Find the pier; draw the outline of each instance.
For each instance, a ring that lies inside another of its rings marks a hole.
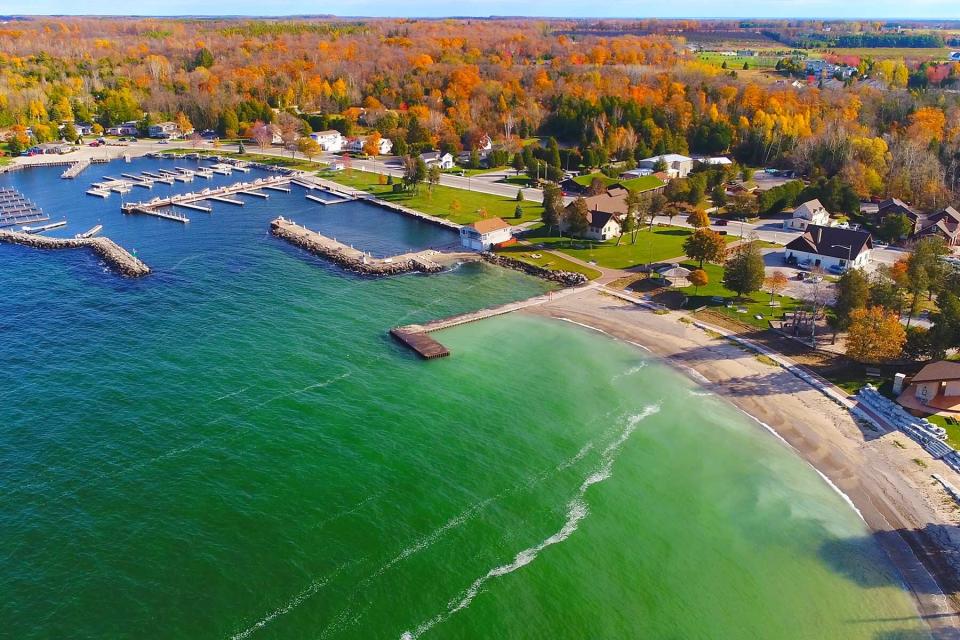
[[[66,179],[71,179],[76,177],[84,170],[91,165],[91,161],[88,159],[84,159],[76,162],[71,165],[61,174],[61,178]]]
[[[122,275],[129,277],[141,277],[151,273],[148,266],[107,237],[85,238],[54,238],[18,232],[0,230],[0,242],[16,244],[42,249],[57,249],[88,248],[98,255],[114,270]]]
[[[266,198],[268,195],[257,191],[257,189],[288,184],[291,179],[286,176],[273,176],[275,177],[261,178],[248,182],[240,182],[216,189],[207,188],[197,192],[174,195],[164,198],[157,197],[145,202],[133,202],[122,205],[122,212],[127,213],[149,213],[166,207],[177,206],[207,212],[213,211],[211,207],[204,205],[194,204],[207,199],[223,198],[227,196],[242,194]]]
[[[317,202],[324,205],[332,205],[339,204],[352,201],[354,199],[348,198],[344,198],[336,200],[326,200],[317,196],[307,194],[305,198],[312,201]]]
[[[221,196],[208,196],[209,200],[230,204],[238,206],[242,206],[245,204],[244,201],[227,197]]]
[[[273,185],[265,185],[263,188],[265,189],[289,193],[291,190],[289,187]]]
[[[246,191],[238,191],[238,193],[245,195],[257,197],[265,199],[269,198],[269,195],[261,192],[252,190]]]

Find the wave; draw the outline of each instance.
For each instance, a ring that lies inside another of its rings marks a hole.
[[[618,374],[613,377],[611,381],[615,381],[622,378],[633,375],[641,371],[647,366],[647,362],[642,362],[637,365],[631,367],[625,371]]]
[[[641,413],[628,418],[626,426],[616,439],[607,446],[602,453],[600,465],[584,479],[574,497],[568,502],[565,521],[558,531],[537,544],[520,551],[511,562],[492,568],[484,575],[476,579],[465,591],[448,603],[447,610],[420,624],[412,631],[406,631],[400,636],[400,640],[415,640],[434,627],[470,605],[487,582],[511,573],[533,562],[543,550],[550,546],[563,542],[578,529],[579,524],[590,512],[584,496],[590,487],[611,477],[613,465],[622,446],[629,438],[642,420],[660,411],[659,405],[652,405],[645,408]]]
[[[252,388],[248,386],[236,391],[220,396],[212,402],[218,402],[225,399],[235,396],[244,392]]]

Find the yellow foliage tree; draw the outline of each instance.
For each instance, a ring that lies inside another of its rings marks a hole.
[[[846,341],[846,354],[856,361],[874,364],[891,361],[900,355],[906,340],[906,333],[896,314],[876,305],[875,307],[856,309],[850,313],[851,321]]]

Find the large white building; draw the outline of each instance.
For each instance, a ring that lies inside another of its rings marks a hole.
[[[802,204],[795,209],[791,217],[783,221],[783,228],[786,230],[798,230],[802,231],[812,224],[823,226],[829,226],[830,220],[830,214],[820,202],[818,199],[813,199]]]
[[[787,244],[785,248],[785,257],[788,262],[813,268],[845,270],[849,268],[865,267],[869,262],[873,247],[871,235],[867,232],[856,230],[810,224],[802,234]]]
[[[429,152],[423,153],[420,156],[428,167],[435,165],[438,165],[442,170],[451,169],[455,166],[454,157],[449,153],[442,153],[438,151],[433,151]]]
[[[500,218],[482,219],[460,228],[461,245],[468,249],[479,251],[488,251],[492,246],[508,241],[512,238],[512,228],[510,224]]]
[[[663,155],[646,158],[638,162],[637,169],[648,169],[655,172],[657,164],[662,160],[666,166],[665,172],[672,178],[682,178],[687,176],[694,168],[694,162],[692,158],[678,154],[665,154]]]
[[[312,133],[311,132],[310,137],[319,144],[322,150],[326,152],[339,152],[343,149],[344,139],[340,132],[336,130],[326,130]]]

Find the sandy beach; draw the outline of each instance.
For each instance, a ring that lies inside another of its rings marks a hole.
[[[787,371],[757,359],[755,354],[682,321],[679,313],[659,314],[595,290],[587,290],[521,311],[580,323],[649,350],[721,396],[771,429],[851,501],[899,571],[916,600],[919,613],[930,626],[936,638],[960,638],[960,509],[931,475],[935,473],[960,487],[960,476],[900,432],[882,433],[857,423],[848,411]]]

